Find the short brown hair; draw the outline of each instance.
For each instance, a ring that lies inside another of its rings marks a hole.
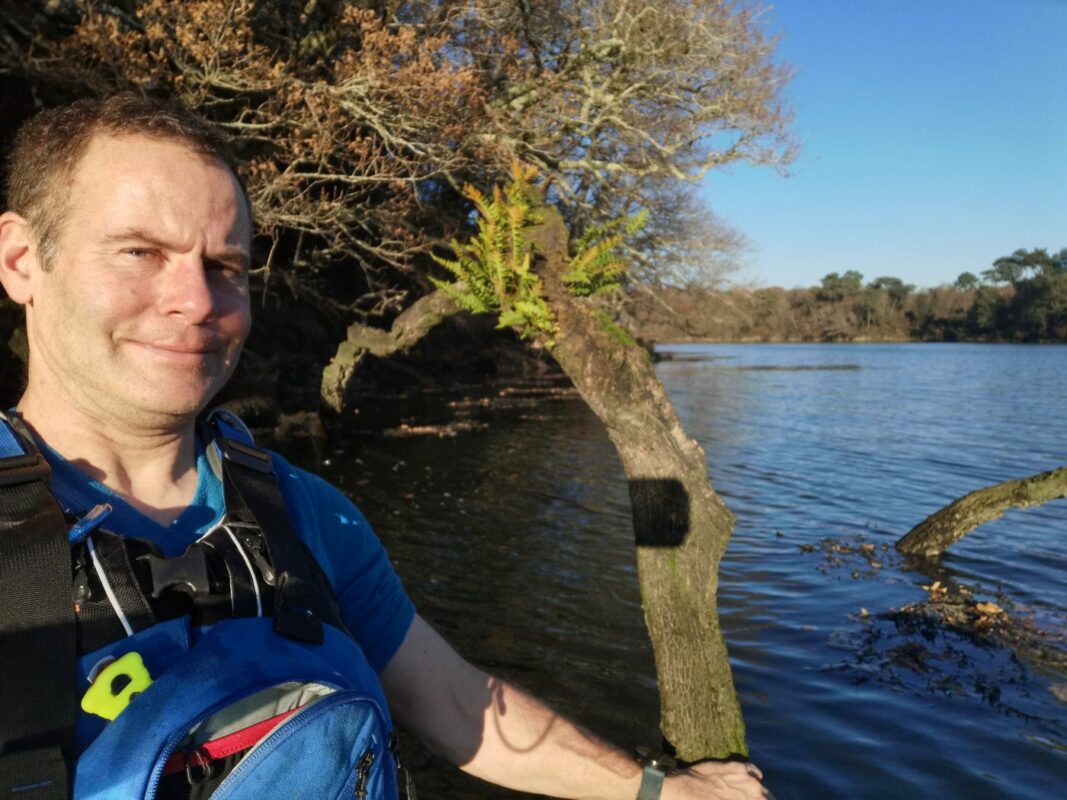
[[[232,171],[245,192],[226,140],[209,122],[176,100],[145,98],[129,91],[104,98],[88,98],[42,112],[30,118],[18,130],[9,158],[6,189],[9,208],[27,219],[35,234],[42,264],[46,270],[54,258],[68,206],[69,186],[76,168],[94,135],[101,133],[116,135],[140,135],[182,143],[198,154],[221,161]]]

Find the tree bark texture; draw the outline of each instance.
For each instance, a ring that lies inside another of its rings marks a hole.
[[[323,371],[321,386],[321,396],[324,403],[336,412],[342,412],[346,406],[348,390],[358,369],[368,356],[385,358],[408,351],[431,330],[448,317],[460,311],[451,299],[440,290],[418,300],[395,319],[389,331],[357,323],[349,326],[346,340],[340,344],[335,355]]]
[[[556,210],[547,207],[544,220],[530,234],[546,296],[561,329],[551,353],[604,425],[618,453],[629,482],[637,549],[637,563],[646,622],[653,645],[660,691],[662,734],[685,761],[747,753],[742,719],[716,609],[717,571],[735,520],[709,482],[703,449],[686,435],[646,352],[583,301],[572,296],[560,278],[568,266],[568,233]]]
[[[911,530],[896,543],[897,551],[908,554],[937,555],[984,523],[1001,517],[1007,509],[1030,507],[1067,496],[1067,466],[1024,479],[1012,480],[969,493],[933,514]]]

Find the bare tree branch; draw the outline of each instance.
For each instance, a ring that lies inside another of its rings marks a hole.
[[[897,542],[896,547],[901,553],[932,555],[938,554],[982,524],[1001,517],[1008,509],[1032,507],[1067,496],[1067,466],[1024,479],[1008,481],[972,492],[936,512],[914,528]]]

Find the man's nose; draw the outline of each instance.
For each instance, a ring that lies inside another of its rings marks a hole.
[[[172,260],[160,274],[161,285],[159,299],[161,313],[182,316],[192,323],[199,323],[211,318],[215,313],[215,298],[203,259],[196,255],[184,255]]]

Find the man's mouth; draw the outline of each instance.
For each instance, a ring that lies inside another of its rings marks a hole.
[[[218,348],[208,345],[196,345],[174,344],[152,343],[143,343],[147,346],[162,351],[180,354],[200,354],[212,352]]]
[[[132,341],[131,343],[139,349],[161,359],[194,363],[219,352],[224,347],[218,342],[158,342]]]

